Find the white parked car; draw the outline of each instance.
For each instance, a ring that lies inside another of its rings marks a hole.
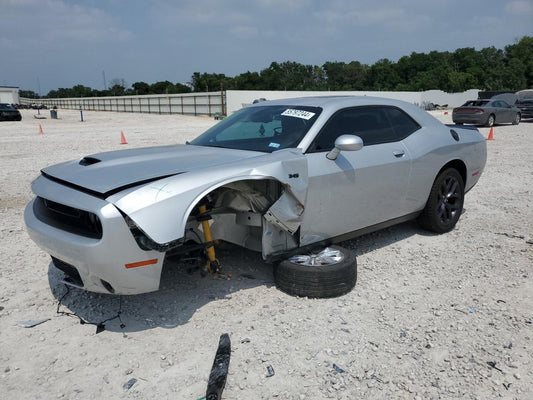
[[[356,263],[353,253],[332,244],[417,217],[422,227],[440,233],[452,230],[461,215],[465,193],[478,182],[486,162],[486,143],[476,128],[446,126],[418,107],[404,102],[380,98],[347,97],[313,97],[261,102],[241,110],[224,119],[188,144],[106,152],[44,168],[31,187],[36,196],[26,208],[25,219],[30,237],[52,257],[54,265],[65,272],[68,283],[90,291],[120,294],[134,294],[158,290],[165,257],[174,254],[187,253],[199,248],[205,249],[208,256],[207,269],[217,273],[219,266],[213,252],[214,240],[226,241],[260,252],[264,260],[278,262],[273,275],[279,288],[291,294],[318,297],[336,296],[352,290],[356,280]]]

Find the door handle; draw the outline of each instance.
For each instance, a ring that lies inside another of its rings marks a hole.
[[[393,153],[396,158],[400,158],[404,156],[405,154],[406,153],[402,150],[396,150],[394,151],[393,152]]]

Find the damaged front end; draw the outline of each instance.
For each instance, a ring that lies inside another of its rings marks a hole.
[[[231,183],[218,188],[203,199],[200,203],[207,204],[207,211],[211,217],[210,224],[211,234],[214,240],[220,240],[241,246],[254,251],[262,252],[264,260],[270,255],[299,247],[298,231],[304,209],[303,204],[294,196],[289,186],[273,179],[266,180],[246,180]],[[202,228],[199,223],[195,212],[189,217],[186,227],[186,241],[191,240],[196,241],[203,236]]]

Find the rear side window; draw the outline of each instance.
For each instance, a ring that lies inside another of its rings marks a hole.
[[[417,130],[420,129],[420,125],[416,122],[408,115],[400,109],[392,107],[388,107],[385,109],[387,113],[392,126],[394,129],[399,139],[402,140]]]
[[[310,147],[311,152],[329,151],[334,147],[334,143],[337,137],[341,135],[348,134],[356,135],[362,138],[364,145],[366,146],[397,141],[401,140],[421,127],[400,109],[388,106],[367,106],[341,110],[331,117]]]

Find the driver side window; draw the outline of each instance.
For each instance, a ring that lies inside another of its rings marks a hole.
[[[361,137],[365,146],[399,140],[387,117],[386,111],[385,107],[375,106],[369,107],[360,107],[343,110],[332,116],[315,140],[311,148],[313,152],[329,151],[334,147],[334,143],[337,137],[346,134],[356,135]]]

